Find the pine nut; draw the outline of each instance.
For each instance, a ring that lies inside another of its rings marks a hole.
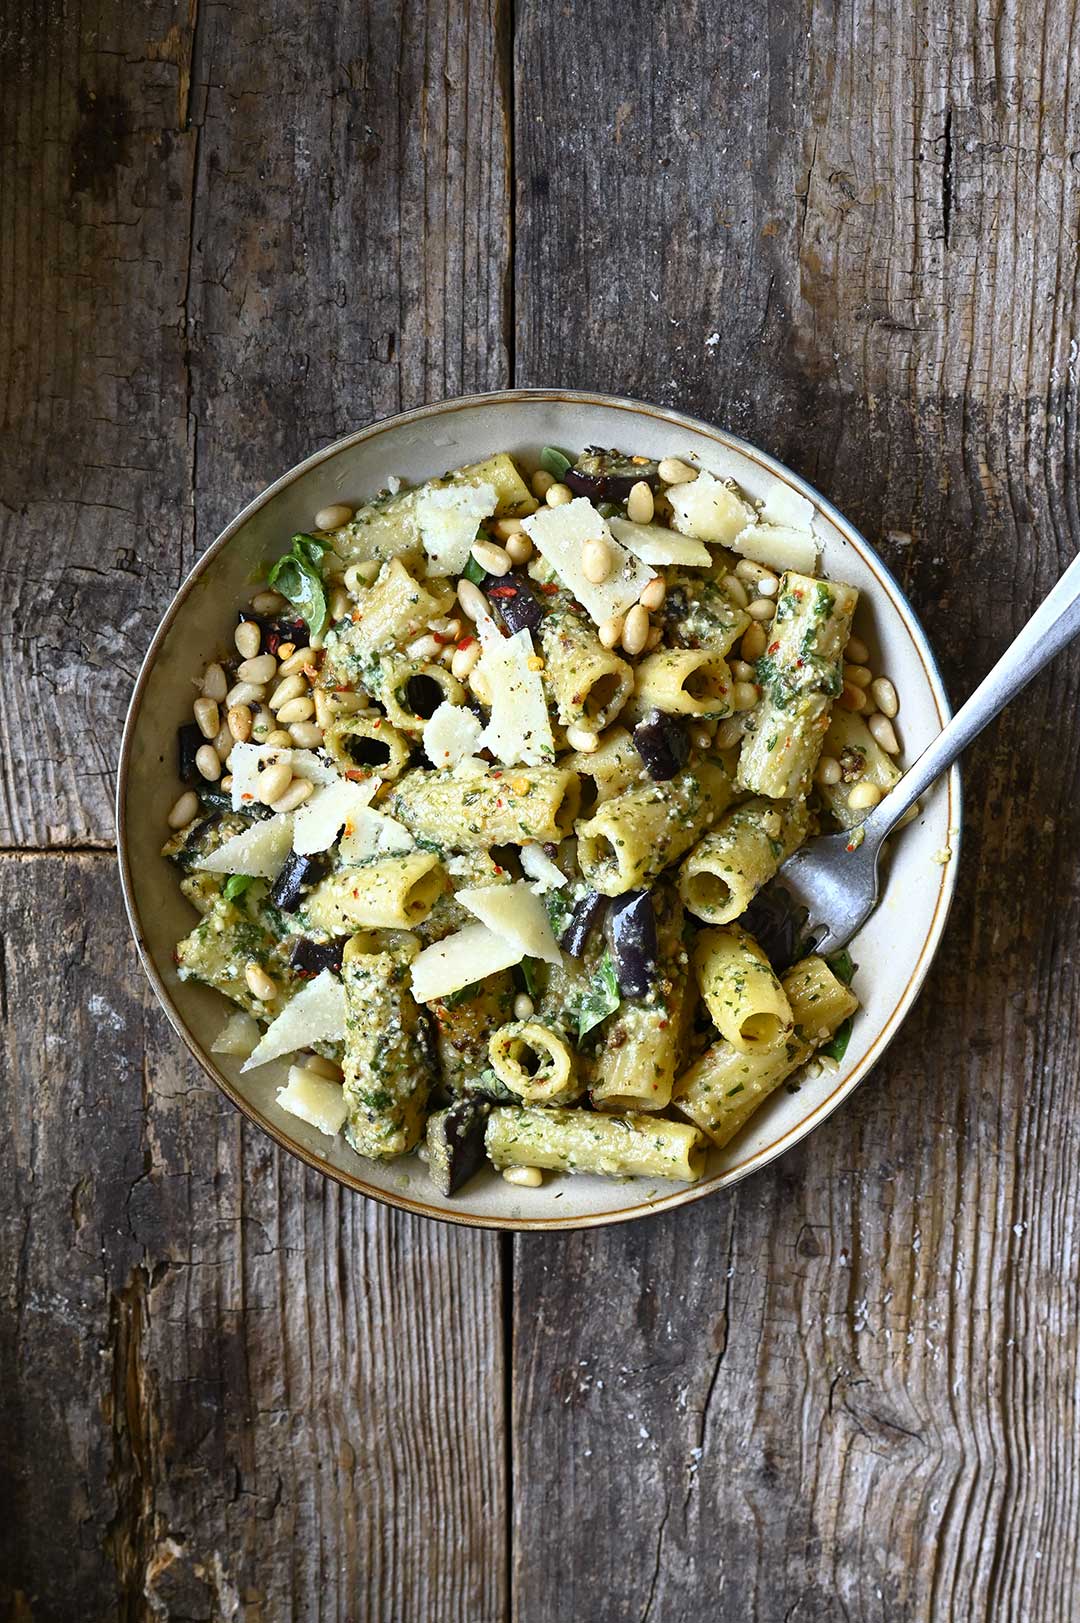
[[[607,580],[611,573],[613,562],[611,549],[603,538],[590,538],[583,545],[581,558],[582,570],[587,580],[594,584],[600,584]]]
[[[275,812],[284,812],[293,811],[310,798],[314,791],[314,784],[308,780],[301,778],[294,778],[285,791],[274,803]]]
[[[457,618],[436,617],[427,623],[429,631],[438,635],[441,639],[455,641],[460,637],[462,629],[461,620]]]
[[[469,679],[469,685],[472,691],[481,704],[490,707],[492,702],[492,690],[486,674],[477,668],[472,673]]]
[[[308,691],[308,685],[304,677],[299,674],[294,674],[281,681],[269,699],[269,708],[276,712],[285,704],[291,700],[300,697]]]
[[[736,575],[730,573],[723,576],[721,584],[728,596],[739,608],[746,609],[750,600],[745,587]]]
[[[343,578],[345,587],[352,596],[356,597],[369,585],[373,582],[380,572],[381,564],[379,560],[367,560],[350,566],[346,571]]]
[[[260,706],[258,711],[253,718],[251,738],[257,744],[264,743],[272,730],[274,725],[274,719],[272,713],[264,706]]]
[[[532,1188],[541,1187],[543,1180],[542,1171],[536,1167],[509,1167],[503,1171],[502,1176],[507,1183],[516,1186]]]
[[[231,708],[228,713],[228,727],[233,738],[238,742],[247,742],[251,736],[253,724],[252,710],[246,705],[239,705]]]
[[[692,748],[702,752],[708,750],[712,742],[712,736],[706,728],[698,726],[693,726],[688,730]]]
[[[288,761],[275,761],[260,774],[257,781],[259,799],[263,804],[272,806],[285,792],[292,779],[292,770]],[[286,733],[286,739],[291,743]]]
[[[655,505],[652,489],[646,481],[639,481],[630,488],[626,504],[627,518],[632,522],[643,524],[650,524],[654,518]]]
[[[854,785],[847,798],[847,803],[850,809],[855,810],[871,809],[879,803],[882,797],[882,791],[877,785],[871,782],[864,781]]]
[[[212,782],[216,782],[221,773],[221,763],[217,752],[211,744],[204,744],[195,753],[195,765],[202,777]]]
[[[367,707],[367,701],[361,694],[350,691],[337,691],[329,692],[323,689],[315,689],[314,694],[316,722],[324,729],[341,716],[354,714]]]
[[[756,582],[762,567],[748,558],[741,558],[735,565],[735,574],[740,580],[750,583]]]
[[[568,486],[560,482],[556,482],[549,486],[545,493],[546,504],[551,507],[563,505],[573,500],[573,493]]]
[[[661,627],[653,625],[650,630],[645,645],[644,652],[651,652],[661,644],[663,634]]]
[[[866,644],[859,638],[852,636],[848,641],[845,653],[846,659],[852,663],[865,664],[869,661],[869,651]]]
[[[466,681],[474,669],[481,655],[481,645],[477,639],[472,639],[468,644],[455,650],[451,664],[452,674],[460,681]]]
[[[285,728],[278,728],[269,732],[264,741],[267,746],[278,748],[288,748],[292,746],[291,734]]]
[[[743,657],[747,662],[753,663],[764,654],[767,644],[767,635],[763,627],[755,622],[748,627],[742,638],[741,649]]]
[[[293,743],[300,748],[311,749],[319,747],[323,741],[323,727],[314,721],[305,720],[290,725],[288,730]]]
[[[198,797],[194,791],[188,790],[180,796],[168,814],[167,821],[170,828],[177,830],[185,826],[197,815],[199,808]]]
[[[599,748],[599,739],[596,734],[585,729],[575,726],[571,726],[566,729],[566,742],[571,749],[584,753],[591,754]]]
[[[457,589],[458,600],[463,611],[474,622],[490,616],[490,610],[487,600],[477,586],[472,582],[464,578],[459,581]]]
[[[256,962],[250,961],[245,968],[245,979],[249,989],[255,998],[262,1002],[271,1001],[276,995],[278,990],[275,982]]]
[[[843,668],[843,676],[844,680],[854,686],[865,689],[869,687],[872,679],[872,673],[866,666],[855,664],[845,664]]]
[[[213,748],[223,762],[228,759],[235,742],[226,721],[224,721],[213,741]]]
[[[332,504],[316,512],[314,520],[315,528],[321,531],[335,530],[350,522],[354,515],[354,509],[344,504]]]
[[[764,623],[772,620],[776,611],[776,604],[766,597],[757,597],[748,606],[747,611],[753,619]]]
[[[737,682],[752,683],[755,679],[755,667],[746,660],[733,660],[730,667],[732,675]]]
[[[222,777],[219,781],[220,788],[225,791],[231,793],[233,786],[233,775],[230,773]]]
[[[878,708],[885,717],[891,720],[898,714],[899,706],[899,700],[894,686],[888,678],[882,676],[874,679],[871,684],[870,690],[873,698]]]
[[[642,606],[649,611],[656,611],[663,605],[666,595],[666,580],[662,577],[658,576],[647,582],[640,594],[639,600]]]
[[[757,583],[757,589],[760,597],[771,598],[777,594],[779,582],[776,576],[769,572],[765,572],[759,576]]]
[[[813,777],[818,784],[825,786],[833,786],[840,782],[842,773],[839,761],[835,758],[827,755],[821,755]]]
[[[335,623],[348,615],[351,611],[352,601],[350,594],[343,586],[339,586],[331,594],[328,607],[330,620]]]
[[[407,653],[411,658],[428,661],[437,659],[441,653],[444,645],[433,634],[425,634],[407,645]]]
[[[475,561],[488,573],[495,576],[501,576],[507,573],[512,565],[509,555],[504,548],[491,542],[478,541],[473,544],[471,554]]]
[[[899,743],[891,721],[883,714],[874,714],[868,721],[868,729],[882,750],[891,755],[899,754]]]
[[[318,1054],[312,1054],[304,1060],[304,1068],[325,1079],[340,1082],[343,1078],[342,1068],[332,1060]]]
[[[720,721],[714,739],[715,746],[719,749],[728,749],[740,744],[743,736],[743,728],[740,716],[736,715]]]
[[[218,704],[213,700],[205,697],[201,697],[194,702],[193,709],[195,720],[204,738],[212,739],[216,736],[220,725]]]
[[[283,678],[301,671],[305,665],[311,663],[314,657],[313,651],[308,645],[296,650],[284,659],[279,668],[277,674]],[[284,652],[283,648],[279,652]]]
[[[680,459],[673,457],[665,457],[659,462],[658,469],[659,478],[667,485],[678,484],[695,480],[698,476],[698,470]]]
[[[235,645],[243,660],[258,656],[261,644],[261,632],[257,623],[252,621],[243,621],[236,629],[234,636]]]
[[[639,603],[630,608],[625,618],[622,636],[622,644],[624,651],[632,656],[642,652],[646,643],[650,629],[648,611]]]
[[[530,1020],[535,1011],[535,1006],[531,997],[524,993],[520,993],[514,999],[513,1012],[515,1020],[522,1021]]]
[[[898,820],[894,826],[894,833],[916,819],[921,813],[921,804],[916,800]]]
[[[286,601],[279,593],[270,590],[256,594],[252,601],[252,607],[255,612],[261,615],[272,615],[284,608]]]
[[[509,538],[523,533],[522,521],[517,518],[504,518],[493,521],[492,530],[499,541],[505,543]]]
[[[866,693],[861,689],[845,683],[838,702],[846,709],[856,712],[865,710],[868,702]]]
[[[520,565],[529,561],[533,553],[533,545],[527,534],[523,532],[508,537],[504,545],[513,564]]]
[[[204,696],[218,703],[224,701],[228,688],[228,681],[221,665],[215,661],[206,666],[202,680],[202,692]]]
[[[747,711],[754,708],[758,700],[758,690],[752,682],[737,682],[732,685],[731,700],[734,710],[738,712]]]
[[[554,477],[547,469],[539,469],[532,475],[530,483],[533,495],[539,500],[544,500],[547,492],[556,482]]]
[[[295,723],[304,722],[310,719],[314,713],[314,701],[309,695],[290,700],[279,708],[277,715],[279,726],[288,727]]]
[[[599,640],[603,646],[610,649],[616,646],[622,637],[624,624],[623,617],[616,616],[605,620],[598,627]]]
[[[229,692],[226,697],[226,705],[231,708],[239,704],[250,704],[262,702],[266,695],[265,685],[239,682]]]
[[[257,684],[267,684],[278,674],[278,662],[274,655],[267,653],[242,661],[237,670],[237,677],[241,681]]]

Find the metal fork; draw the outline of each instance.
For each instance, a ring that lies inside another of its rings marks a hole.
[[[902,817],[1002,709],[1033,679],[1034,675],[1080,633],[1080,556],[1075,558],[1022,631],[947,726],[857,829],[862,841],[852,840],[854,829],[813,839],[786,861],[771,884],[788,892],[793,908],[806,908],[808,919],[804,938],[812,942],[814,951],[826,953],[847,945],[877,904],[879,892],[879,858],[884,841]]]

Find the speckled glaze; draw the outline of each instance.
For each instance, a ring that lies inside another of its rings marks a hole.
[[[797,1094],[781,1087],[726,1150],[712,1152],[705,1178],[695,1185],[548,1176],[540,1189],[516,1188],[488,1169],[451,1201],[436,1193],[415,1156],[386,1166],[369,1163],[278,1109],[274,1097],[288,1070],[285,1060],[241,1076],[238,1061],[209,1052],[230,1008],[216,992],[177,980],[173,946],[193,925],[193,913],[177,887],[175,869],[159,856],[169,809],[177,797],[175,730],[190,714],[192,678],[230,640],[237,606],[249,597],[253,578],[321,508],[338,501],[358,505],[395,473],[411,483],[504,449],[534,461],[540,446],[601,444],[658,457],[691,455],[720,476],[732,476],[753,498],[779,477],[814,503],[825,574],[850,581],[861,590],[855,631],[871,648],[873,666],[892,677],[902,702],[897,724],[906,762],[913,759],[948,719],[948,704],[931,650],[903,594],[872,548],[831,505],[785,467],[736,437],[678,413],[625,399],[552,389],[511,391],[451,400],[372,424],[317,453],[283,476],[239,514],[202,558],[180,589],[154,637],[135,686],[123,738],[116,809],[124,897],[143,966],[177,1034],[232,1102],[280,1144],[313,1167],[366,1195],[427,1216],[498,1229],[548,1229],[624,1221],[694,1200],[746,1177],[801,1140],[852,1092],[896,1035],[919,990],[941,937],[955,885],[960,823],[960,785],[956,769],[927,796],[919,819],[895,837],[887,860],[881,905],[852,944],[862,1005],[840,1073],[804,1081]]]

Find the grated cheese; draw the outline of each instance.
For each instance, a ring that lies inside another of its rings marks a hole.
[[[473,755],[477,749],[482,729],[482,722],[468,707],[443,701],[434,712],[423,729],[423,744],[425,752],[434,766],[441,768],[454,768],[465,758]]]
[[[534,888],[541,894],[564,886],[569,882],[561,871],[547,855],[540,844],[536,842],[528,842],[520,847],[520,859],[522,868],[528,877],[534,881]]]
[[[710,567],[713,557],[704,543],[660,525],[634,523],[625,519],[614,516],[607,522],[615,538],[637,557],[650,566],[659,567],[670,565],[689,567]]]
[[[762,522],[783,528],[810,531],[814,516],[814,508],[812,502],[794,490],[782,480],[776,479],[770,488],[761,508]]]
[[[414,848],[415,842],[410,832],[403,824],[386,814],[367,806],[352,818],[340,841],[339,849],[342,860],[349,864],[361,863],[372,857],[407,852]]]
[[[312,1126],[331,1139],[339,1133],[347,1118],[348,1110],[341,1085],[318,1075],[302,1066],[292,1066],[289,1072],[287,1085],[277,1091],[276,1100],[280,1108]]]
[[[587,499],[580,497],[555,508],[544,507],[522,520],[523,527],[537,549],[597,625],[624,613],[635,603],[654,572],[616,539],[606,521]],[[590,583],[583,572],[581,560],[584,542],[594,538],[606,540],[614,561],[611,575],[601,584]]]
[[[320,789],[294,813],[293,849],[299,854],[310,854],[328,850],[344,829],[348,829],[363,812],[381,785],[380,780],[374,777],[359,781],[338,777],[334,783]]]
[[[753,561],[782,572],[790,570],[810,577],[815,573],[818,557],[818,543],[811,532],[768,524],[755,524],[748,527],[728,543],[732,550]]]

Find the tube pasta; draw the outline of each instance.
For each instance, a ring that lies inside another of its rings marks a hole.
[[[885,795],[895,786],[902,774],[891,757],[880,747],[860,715],[840,707],[835,707],[825,736],[824,753],[839,761],[842,775],[837,785],[817,785],[817,793],[843,828],[854,828],[870,814],[867,809],[857,810],[848,806],[848,798],[856,781],[872,783]]]
[[[547,614],[544,620],[541,641],[545,663],[543,682],[550,699],[554,701],[560,725],[599,733],[613,721],[634,690],[634,673],[626,661],[602,645],[596,632],[589,622],[565,604]]]
[[[587,815],[599,803],[610,798],[635,784],[642,777],[642,763],[630,733],[624,727],[613,727],[601,736],[597,750],[590,752],[579,751],[564,757],[563,764],[578,774],[581,781],[583,815]]]
[[[429,1022],[409,991],[409,966],[416,953],[416,943],[403,942],[390,949],[371,950],[370,940],[361,935],[351,939],[344,949],[342,971],[346,1005],[343,1091],[348,1110],[346,1137],[358,1154],[385,1160],[409,1152],[421,1138],[430,1083]]]
[[[497,1170],[513,1166],[533,1166],[568,1172],[596,1173],[607,1176],[645,1176],[693,1182],[700,1178],[704,1170],[705,1137],[693,1126],[648,1114],[607,1115],[578,1110],[496,1107],[491,1111],[486,1130],[486,1151]]]
[[[311,924],[333,935],[370,928],[409,928],[426,918],[446,884],[446,876],[437,856],[431,852],[417,851],[344,869],[318,883],[307,898],[306,911]]]
[[[756,676],[765,691],[739,755],[738,783],[750,792],[780,799],[806,794],[821,751],[834,697],[842,691],[842,658],[858,596],[856,589],[840,582],[824,581],[790,572],[782,576],[771,640],[756,666]]]
[[[668,1106],[678,1067],[684,1008],[689,988],[688,957],[683,941],[683,907],[673,888],[664,885],[654,892],[658,950],[655,983],[645,998],[625,998],[603,1028],[604,1037],[596,1057],[595,1076],[589,1095],[597,1109],[623,1111],[656,1111]]]
[[[782,863],[805,841],[810,818],[804,801],[776,802],[760,797],[745,802],[728,811],[713,830],[704,836],[685,858],[679,873],[679,889],[687,909],[705,922],[716,925],[728,924],[741,916],[759,889],[775,874]]]
[[[563,767],[516,767],[464,774],[442,770],[409,772],[399,779],[390,806],[391,814],[404,823],[417,837],[451,850],[486,850],[496,844],[520,844],[527,841],[558,842],[571,830],[580,792],[576,775]]]
[[[420,737],[427,721],[442,702],[460,707],[465,701],[465,690],[461,682],[443,665],[420,659],[399,660],[391,659],[378,662],[374,690],[384,709],[389,722],[402,733],[416,739]]]
[[[407,766],[411,751],[408,739],[381,711],[371,710],[340,718],[324,731],[324,748],[347,771],[363,771],[387,781],[395,780]]]
[[[697,760],[665,783],[651,780],[604,801],[591,818],[577,825],[579,862],[583,873],[593,889],[612,897],[646,885],[671,862],[678,859],[728,806],[734,791],[725,769],[713,760]]]
[[[574,1053],[559,1031],[534,1019],[509,1023],[490,1034],[488,1051],[491,1068],[502,1083],[525,1102],[533,1104],[553,1104],[567,1102],[578,1095]]]
[[[662,611],[665,632],[668,640],[680,648],[705,648],[721,656],[727,656],[750,623],[750,616],[729,598],[719,581],[685,570],[669,570],[667,578],[667,591]]]
[[[732,712],[730,671],[726,660],[712,648],[662,650],[643,658],[637,667],[634,703],[635,715],[656,708],[667,713],[720,720]]]
[[[695,943],[694,966],[701,992],[711,1017],[720,1034],[740,1053],[757,1054],[773,1051],[784,1043],[795,1025],[789,1001],[763,950],[751,935],[734,924],[724,929],[710,929],[700,932]]]
[[[372,691],[370,667],[372,656],[402,650],[426,629],[432,619],[445,614],[454,600],[453,587],[441,579],[418,580],[414,572],[415,565],[400,557],[393,557],[383,566],[374,584],[356,592],[357,606],[352,616],[340,622],[326,636],[327,657],[332,668]]]
[[[858,1007],[858,1000],[848,987],[838,980],[821,957],[811,956],[794,965],[781,979],[796,1025],[784,1045],[767,1053],[743,1054],[722,1038],[679,1078],[673,1090],[673,1103],[680,1113],[696,1124],[718,1147],[724,1147],[772,1092],[809,1058]]]

